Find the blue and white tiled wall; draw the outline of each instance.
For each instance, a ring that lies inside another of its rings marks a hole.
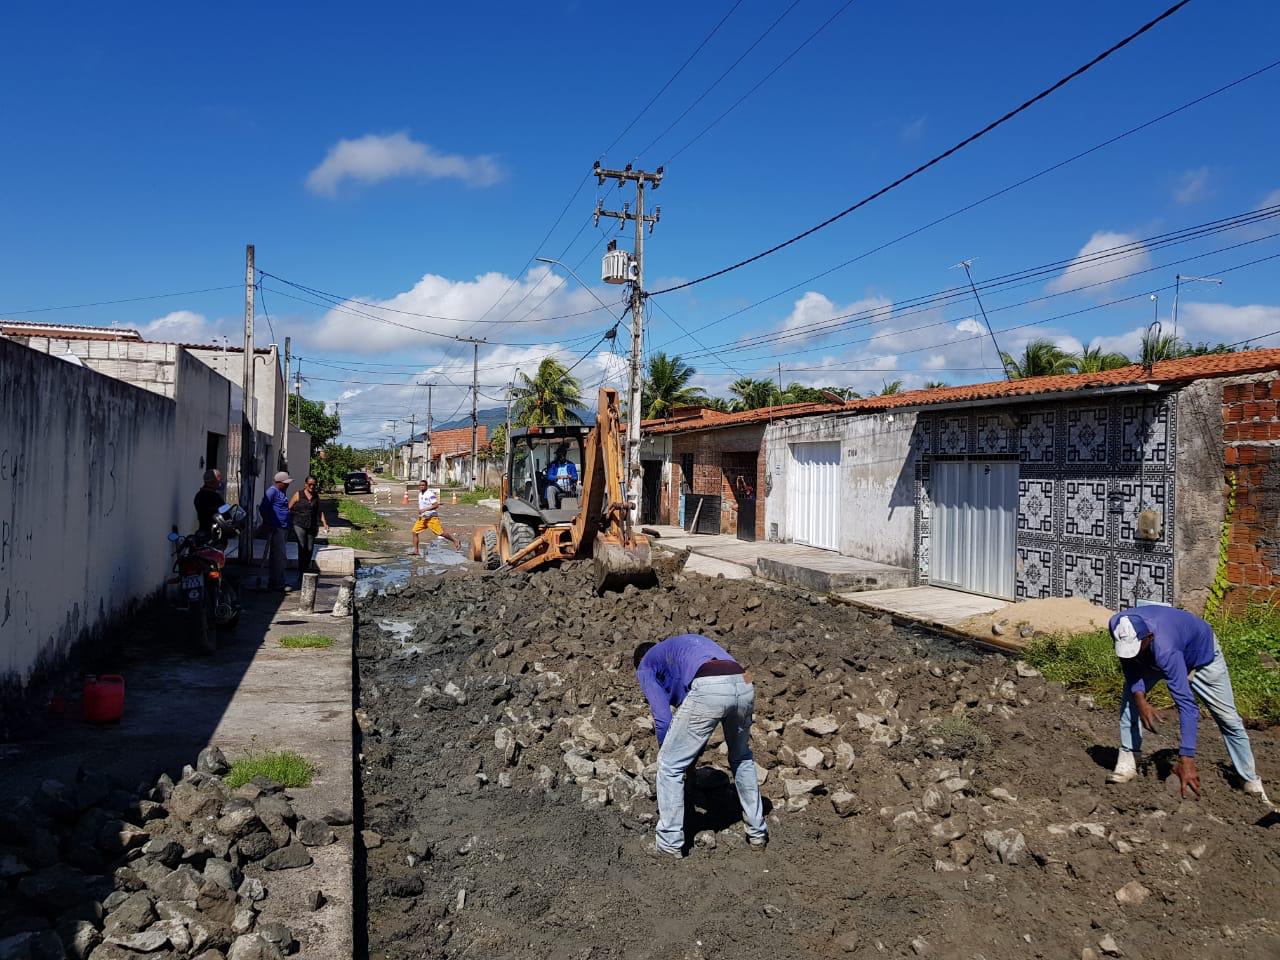
[[[922,452],[917,471],[916,549],[918,582],[929,579],[930,463],[939,459],[1015,459],[1020,463],[1015,582],[1016,598],[1079,596],[1113,609],[1132,605],[1139,598],[1173,603],[1174,451],[1176,447],[1176,396],[1122,396],[1106,400],[1030,407],[982,407],[970,412],[921,413],[916,421],[917,441]],[[1137,514],[1150,507],[1161,515],[1162,539],[1151,544],[1136,538]]]

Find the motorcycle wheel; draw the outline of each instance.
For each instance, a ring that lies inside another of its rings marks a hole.
[[[192,606],[191,611],[193,632],[198,650],[204,653],[213,653],[216,649],[217,638],[213,610],[214,599],[207,590],[200,603]]]

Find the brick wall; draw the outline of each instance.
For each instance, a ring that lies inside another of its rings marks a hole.
[[[726,456],[749,454],[755,457],[756,540],[764,540],[764,485],[766,474],[763,437],[764,424],[720,430],[710,430],[677,435],[672,438],[670,482],[666,491],[670,523],[677,523],[679,515],[678,499],[682,494],[683,475],[682,456],[690,453],[693,458],[692,493],[721,495],[721,533],[736,535],[738,518],[735,492],[727,477],[726,468],[731,462]]]
[[[1237,482],[1236,505],[1229,532],[1227,575],[1233,587],[1231,598],[1233,604],[1241,604],[1250,600],[1271,601],[1280,599],[1280,377],[1228,384],[1223,387],[1223,431],[1225,472],[1235,474]]]

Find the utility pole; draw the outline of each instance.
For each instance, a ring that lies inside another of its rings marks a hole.
[[[503,466],[502,468],[504,476],[510,459],[511,441],[510,435],[512,426],[511,421],[511,407],[514,384],[519,374],[518,369],[513,372],[512,379],[507,385],[506,398],[506,433],[505,437]]]
[[[425,470],[423,478],[430,482],[430,477],[432,461],[431,440],[431,434],[433,429],[432,414],[432,391],[435,383],[425,383],[428,393],[427,416],[425,440]]]
[[[244,409],[241,425],[241,475],[239,499],[246,516],[240,536],[238,554],[242,564],[251,565],[253,561],[254,523],[255,518],[253,477],[256,469],[256,440],[254,430],[254,377],[255,249],[254,244],[246,244],[244,336],[242,385]]]
[[[595,212],[595,224],[603,216],[618,219],[622,230],[629,219],[635,223],[631,301],[632,328],[626,461],[628,481],[628,498],[631,503],[631,515],[633,522],[640,497],[640,430],[641,412],[643,323],[645,294],[643,288],[644,238],[646,225],[650,233],[660,217],[660,207],[651,215],[645,215],[645,186],[650,184],[655,191],[660,185],[664,172],[662,165],[653,172],[633,169],[630,163],[621,170],[603,168],[597,160],[593,169],[599,185],[606,179],[616,180],[620,186],[628,182],[634,182],[636,190],[635,212],[631,212],[629,204],[625,203],[622,211],[607,211],[598,200]]]
[[[287,439],[287,430],[290,420],[288,413],[288,404],[289,382],[291,370],[291,337],[286,335],[284,345],[284,388],[286,403],[286,427],[285,431]]]
[[[471,442],[471,468],[470,479],[468,489],[474,491],[476,487],[476,481],[478,470],[478,345],[485,340],[474,338],[458,338],[464,342],[471,342],[473,346],[473,365],[472,406],[471,419],[472,423]]]
[[[782,403],[783,387],[782,367],[779,362],[777,369],[778,392],[779,396],[779,403]]]
[[[408,441],[409,446],[408,463],[408,467],[406,479],[413,480],[413,464],[414,430],[416,423],[416,412],[411,412],[409,419],[410,427]]]
[[[296,402],[297,426],[301,430],[301,386],[302,380],[300,371],[301,369],[301,362],[299,358],[296,362],[296,368],[294,386]],[[337,405],[335,402],[335,416],[337,413]]]

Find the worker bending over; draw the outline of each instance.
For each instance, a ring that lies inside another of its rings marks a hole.
[[[1118,612],[1108,624],[1125,677],[1120,729],[1120,748],[1117,766],[1108,779],[1121,784],[1137,778],[1137,753],[1141,750],[1142,726],[1155,733],[1162,718],[1146,699],[1151,688],[1163,679],[1177,708],[1181,733],[1180,758],[1174,769],[1179,778],[1183,797],[1188,787],[1198,796],[1201,789],[1195,760],[1199,709],[1197,695],[1218,725],[1234,767],[1244,782],[1244,790],[1269,803],[1256,769],[1248,735],[1235,703],[1228,669],[1219,644],[1209,623],[1185,610],[1155,605]]]
[[[722,724],[731,768],[751,848],[763,849],[768,839],[750,740],[755,690],[744,670],[723,648],[702,635],[684,634],[656,643],[645,643],[636,648],[633,659],[637,680],[651,707],[659,749],[657,779],[657,794],[659,813],[654,852],[682,857],[684,844],[684,777],[705,747],[718,724]]]

